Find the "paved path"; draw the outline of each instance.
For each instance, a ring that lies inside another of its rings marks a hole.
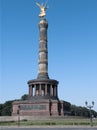
[[[97,128],[92,128],[94,127],[90,128],[84,128],[86,127],[79,128],[74,127],[76,128],[59,128],[61,127],[57,128],[45,128],[47,127],[43,128],[15,128],[9,127],[11,128],[5,127],[7,128],[3,127],[1,128],[0,129],[1,130],[97,130]]]
[[[9,128],[7,129],[0,129],[1,130],[97,130],[96,128]]]

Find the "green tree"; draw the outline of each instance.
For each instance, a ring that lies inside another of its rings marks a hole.
[[[0,104],[0,117],[2,114],[3,104]]]
[[[73,116],[77,116],[90,117],[90,110],[85,107],[78,106],[74,105],[71,105],[71,115]],[[95,117],[97,117],[97,112],[93,110],[92,111],[92,115]]]
[[[21,100],[27,100],[29,98],[28,94],[24,94],[21,98]]]
[[[1,112],[1,116],[11,116],[12,108],[12,102],[14,101],[6,101],[2,106]]]

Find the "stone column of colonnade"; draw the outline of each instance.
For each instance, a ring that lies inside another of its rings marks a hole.
[[[42,94],[42,84],[37,84],[39,85],[38,94],[38,95],[45,96],[47,95],[57,97],[58,96],[57,91],[57,85],[53,85],[51,83],[49,87],[48,84],[45,84],[44,87],[44,94]],[[32,96],[37,96],[36,89],[36,84],[32,85],[29,85],[29,94],[30,98]],[[50,90],[48,93],[48,87],[50,88],[49,91]]]

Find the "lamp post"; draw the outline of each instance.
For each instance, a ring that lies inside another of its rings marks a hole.
[[[89,106],[87,101],[86,100],[85,104],[88,109],[89,107],[90,115],[90,125],[93,126],[92,115],[91,109],[92,109],[94,105],[94,101],[92,101],[92,105],[89,104]]]

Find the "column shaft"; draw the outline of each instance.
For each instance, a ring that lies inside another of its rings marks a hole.
[[[52,96],[52,83],[50,86],[50,96]]]
[[[41,95],[41,84],[39,84],[39,95]]]
[[[47,84],[45,84],[45,95],[47,95]]]
[[[56,98],[58,95],[58,89],[56,84]]]
[[[31,96],[31,84],[29,87],[29,96]]]
[[[44,19],[42,19],[39,23],[40,38],[39,48],[39,52],[38,65],[38,79],[48,79],[49,78],[48,75],[48,55],[47,40],[47,34],[48,22]]]
[[[56,86],[54,86],[54,95],[56,98]]]
[[[36,97],[36,84],[34,84],[34,94]]]

